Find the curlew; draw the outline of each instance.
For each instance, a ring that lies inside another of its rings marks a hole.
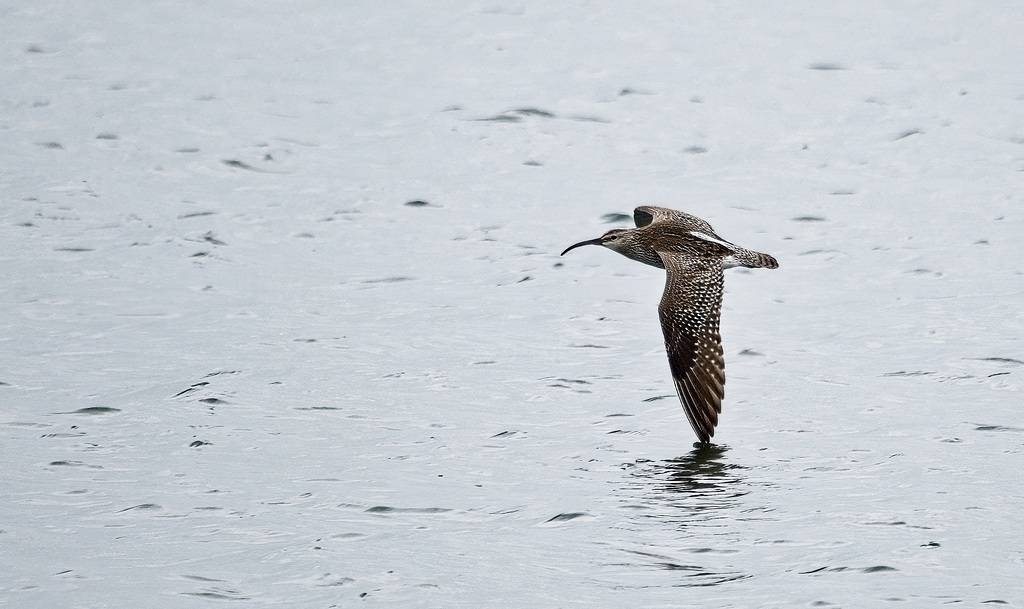
[[[725,269],[737,266],[776,269],[779,263],[771,256],[742,248],[720,238],[706,221],[683,212],[652,206],[641,206],[634,210],[635,229],[613,229],[598,238],[580,242],[568,247],[561,255],[583,245],[601,245],[634,260],[667,270],[666,285],[659,306],[659,315],[672,376],[677,393],[691,426],[702,444],[709,443],[718,422],[725,385],[724,360],[719,327]]]

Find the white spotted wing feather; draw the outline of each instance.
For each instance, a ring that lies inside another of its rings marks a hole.
[[[714,434],[724,395],[725,365],[719,327],[723,289],[723,269],[719,260],[711,258],[695,258],[678,254],[660,252],[668,274],[665,289],[659,308],[659,312],[670,367],[677,393],[693,429],[701,442],[707,443]]]

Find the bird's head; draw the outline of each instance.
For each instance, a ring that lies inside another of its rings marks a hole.
[[[632,231],[629,229],[613,229],[608,231],[599,238],[583,241],[572,245],[562,252],[562,255],[578,247],[586,245],[600,245],[619,252],[626,248],[629,241],[629,235]]]

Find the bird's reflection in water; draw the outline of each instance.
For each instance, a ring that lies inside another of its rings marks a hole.
[[[737,506],[740,498],[749,493],[749,489],[744,483],[742,473],[745,468],[741,465],[728,463],[724,457],[728,450],[727,445],[700,445],[689,453],[680,457],[659,462],[651,461],[639,461],[629,468],[634,477],[650,484],[644,484],[644,496],[649,500],[666,504],[674,509],[663,514],[673,521],[681,517],[691,522],[695,519],[710,519],[716,517],[716,512]]]
[[[743,497],[751,491],[743,475],[745,468],[726,459],[727,445],[703,445],[682,456],[662,461],[640,461],[623,465],[632,478],[626,492],[631,496],[623,507],[636,510],[632,526],[623,527],[633,530],[634,537],[622,549],[634,558],[625,564],[672,571],[683,577],[674,579],[670,586],[689,587],[714,586],[745,579],[751,576],[735,570],[736,534],[731,528],[732,519],[739,519],[744,511]]]

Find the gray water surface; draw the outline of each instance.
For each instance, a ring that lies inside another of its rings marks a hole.
[[[441,8],[415,3],[107,4],[42,2],[0,8],[0,261],[0,405],[0,603],[13,607],[200,607],[232,600],[241,606],[535,607],[1020,606],[1024,562],[1021,383],[1024,368],[1023,71],[1024,15],[1012,5],[979,11],[959,3],[769,4],[462,3]],[[594,247],[557,256],[567,245],[625,225],[635,204],[671,206],[704,217],[727,240],[777,257],[780,270],[728,271],[722,327],[729,381],[715,445],[699,450],[672,388],[656,313],[664,273]]]

